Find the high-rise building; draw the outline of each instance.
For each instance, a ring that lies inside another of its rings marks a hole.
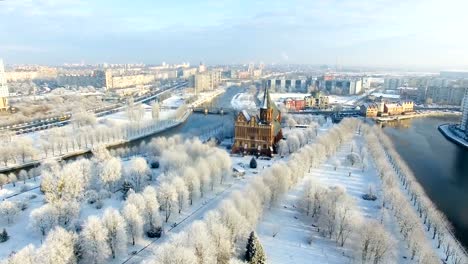
[[[8,87],[7,87],[5,74],[3,60],[0,59],[0,111],[6,111],[8,108],[8,99],[7,99],[9,95]]]
[[[221,82],[221,72],[219,71],[213,70],[207,72],[199,73],[194,76],[194,88],[196,93],[203,91],[212,90],[218,87]]]
[[[402,79],[392,78],[388,78],[384,79],[384,89],[387,90],[395,90],[399,87],[403,85],[403,83]]]
[[[461,125],[460,123],[460,128],[465,131],[465,134],[468,138],[468,88],[466,88],[464,97],[461,109],[463,113],[462,116]]]

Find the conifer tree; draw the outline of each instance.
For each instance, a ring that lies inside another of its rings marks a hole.
[[[252,231],[247,242],[245,258],[246,261],[251,264],[265,264],[266,262],[266,257],[262,246],[258,238],[255,234],[254,231]]]
[[[250,162],[250,168],[255,168],[253,169],[257,168],[257,163],[254,157],[253,156]]]
[[[9,236],[5,228],[4,228],[2,232],[0,232],[0,243],[6,242],[9,238]]]

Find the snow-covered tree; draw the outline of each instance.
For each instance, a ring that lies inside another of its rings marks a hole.
[[[152,118],[155,120],[159,120],[160,112],[160,106],[158,102],[154,102],[151,106],[152,112]]]
[[[132,246],[136,244],[134,243],[142,237],[143,230],[143,226],[144,222],[139,210],[138,209],[135,205],[127,202],[123,209],[123,215],[126,221],[127,226],[126,224],[127,233],[129,237],[132,242]]]
[[[192,205],[195,200],[199,198],[200,194],[200,181],[198,177],[197,173],[193,168],[189,168],[184,171],[184,175],[183,177],[189,192],[189,197],[190,205]]]
[[[9,257],[5,262],[5,264],[36,264],[38,263],[37,258],[37,253],[35,247],[31,244],[27,245],[27,246],[20,250],[15,254]]]
[[[394,249],[395,244],[393,239],[389,233],[385,229],[381,224],[375,221],[365,221],[360,229],[360,239],[358,252],[360,256],[359,257],[362,263],[384,263],[386,259],[392,256],[392,252]]]
[[[104,263],[106,259],[110,256],[111,252],[109,245],[107,241],[108,237],[108,231],[105,227],[102,222],[98,217],[94,216],[90,216],[87,220],[81,233],[80,234],[80,253],[82,257],[83,262],[86,263],[97,264]]]
[[[17,203],[10,201],[7,200],[5,201],[0,202],[0,218],[6,221],[8,225],[12,223],[19,212],[20,211],[18,207]]]
[[[71,231],[67,231],[60,227],[56,227],[55,229],[51,230],[46,239],[44,243],[38,250],[37,255],[37,259],[38,263],[50,264],[61,263],[76,263],[77,261],[76,256],[74,251],[77,240],[77,235]]]
[[[178,196],[175,187],[171,184],[164,182],[159,186],[158,191],[158,199],[160,203],[161,209],[164,213],[164,221],[167,222],[170,218],[170,217],[173,212],[177,212],[178,202],[177,200]]]
[[[125,220],[118,211],[112,208],[107,208],[104,213],[102,219],[103,226],[107,229],[107,237],[106,241],[111,251],[112,258],[115,258],[117,254],[125,249],[127,241],[126,226]]]
[[[19,174],[18,175],[18,179],[22,181],[23,181],[24,184],[26,184],[26,180],[30,177],[28,177],[28,173],[24,170],[20,170]]]
[[[289,149],[289,153],[292,153],[298,150],[300,146],[300,142],[297,136],[293,134],[289,134],[286,140]]]
[[[191,226],[188,232],[188,236],[191,238],[189,242],[194,251],[198,263],[215,263],[215,254],[213,246],[214,246],[212,238],[209,233],[207,227],[205,223],[200,221],[195,221]]]
[[[130,161],[129,168],[127,172],[127,179],[132,183],[134,187],[136,192],[140,191],[143,183],[146,179],[148,175],[149,171],[149,167],[145,159],[141,157],[137,157],[135,158],[134,158]]]
[[[199,264],[192,248],[186,247],[182,247],[174,243],[165,243],[156,249],[155,254],[155,258],[145,264]]]
[[[0,174],[0,190],[3,189],[3,186],[8,183],[8,177],[4,174]]]
[[[58,224],[58,213],[56,208],[50,204],[46,204],[42,206],[33,210],[30,215],[30,225],[33,230],[38,230],[41,234],[43,239],[47,233],[55,226]]]
[[[172,186],[174,186],[177,196],[177,204],[179,215],[183,209],[185,209],[188,203],[189,199],[189,192],[187,187],[184,181],[181,177],[175,177],[172,181]]]
[[[161,219],[159,211],[160,207],[159,203],[157,199],[157,194],[155,188],[151,186],[147,186],[142,192],[142,196],[144,200],[144,205],[143,216],[145,224],[145,231],[156,232],[156,228],[157,229],[161,227]]]
[[[101,180],[104,184],[106,186],[112,191],[114,188],[115,183],[119,181],[121,179],[122,175],[122,167],[121,160],[118,158],[114,158],[114,157],[105,161],[101,172],[100,175]]]

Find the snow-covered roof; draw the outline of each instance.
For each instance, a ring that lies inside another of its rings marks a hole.
[[[249,114],[246,110],[242,110],[242,114],[243,114],[247,121],[250,121],[251,118]]]

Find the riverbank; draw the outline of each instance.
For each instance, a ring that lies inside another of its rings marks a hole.
[[[452,124],[443,124],[438,127],[438,130],[450,141],[458,145],[463,147],[468,148],[468,141],[463,138],[460,137],[454,133],[453,132],[451,129]]]
[[[453,226],[454,233],[466,248],[468,248],[468,208],[464,203],[468,198],[468,155],[468,151],[464,148],[451,142],[441,133],[437,130],[440,125],[459,122],[458,116],[449,115],[447,116],[441,116],[402,120],[398,122],[389,122],[384,124],[383,128],[385,132],[391,139],[393,144],[398,152],[408,165],[428,196],[434,203],[447,217]]]
[[[447,116],[451,115],[456,116],[461,115],[461,112],[449,111],[451,112],[443,111],[436,111],[431,110],[427,111],[424,111],[412,114],[402,115],[393,116],[381,117],[377,117],[373,118],[376,122],[381,123],[410,119],[424,117],[428,117]]]

